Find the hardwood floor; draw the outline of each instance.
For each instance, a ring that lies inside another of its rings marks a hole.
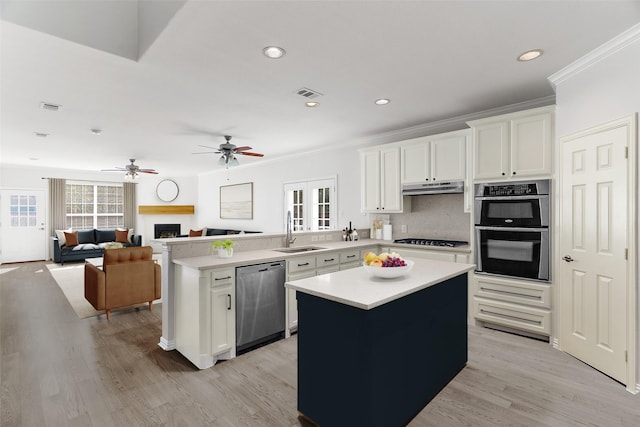
[[[293,426],[308,425],[298,415],[296,408],[296,337],[280,341],[202,371],[198,370],[176,351],[166,352],[157,346],[161,333],[160,308],[113,311],[110,322],[104,316],[82,319],[77,317],[43,263],[13,265],[17,269],[0,274],[0,418],[2,426],[133,426],[139,425],[224,426]],[[411,421],[410,426],[640,426],[640,397],[627,393],[624,387],[566,354],[553,349],[546,343],[491,330],[471,327],[469,334],[469,362],[460,374],[425,408]],[[339,352],[328,349],[327,358],[339,358]],[[390,356],[389,363],[402,363],[402,357]]]

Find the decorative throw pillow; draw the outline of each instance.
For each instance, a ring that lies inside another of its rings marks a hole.
[[[129,243],[128,236],[128,230],[115,229],[116,238],[116,242],[121,243]]]
[[[67,232],[71,232],[71,231],[70,227],[68,230],[55,230],[56,236],[58,238],[59,246],[61,247],[65,245],[66,243],[65,234],[63,233]]]
[[[78,244],[78,231],[68,232],[64,231],[65,240],[65,244],[67,247],[71,247],[79,245]]]
[[[127,233],[127,241],[122,243],[134,243],[132,242],[133,230],[134,232],[133,228],[128,229],[122,228],[117,228],[116,231],[126,231]],[[115,240],[119,242],[121,240]]]
[[[203,235],[203,231],[202,229],[198,230],[192,230],[192,228],[189,232],[189,237],[200,237]]]

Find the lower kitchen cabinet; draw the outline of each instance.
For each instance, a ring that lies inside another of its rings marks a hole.
[[[468,263],[468,254],[454,252],[450,252],[443,250],[431,250],[415,249],[392,247],[385,247],[382,251],[389,252],[398,252],[402,258],[412,259],[410,258],[427,259],[441,261],[464,263]]]
[[[235,269],[231,268],[199,270],[192,268],[176,265],[175,275],[176,341],[176,349],[201,370],[212,366],[219,360],[225,360],[235,357]]]
[[[550,284],[473,274],[472,291],[473,295],[471,309],[475,319],[482,322],[528,332],[544,336],[551,336],[551,286]]]

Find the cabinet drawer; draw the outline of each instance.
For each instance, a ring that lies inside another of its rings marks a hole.
[[[235,269],[223,269],[221,270],[216,270],[211,272],[211,286],[214,287],[229,285],[235,285]]]
[[[360,252],[359,250],[352,250],[350,251],[346,251],[340,252],[340,262],[341,264],[345,263],[349,263],[358,261],[361,259]]]
[[[316,256],[308,256],[306,257],[301,257],[293,259],[287,261],[288,272],[289,274],[301,271],[316,269]]]
[[[520,304],[542,308],[551,308],[551,285],[545,284],[522,282],[477,275],[474,275],[473,285],[473,292],[475,296]]]
[[[326,267],[335,265],[336,267],[340,261],[340,256],[338,252],[333,252],[329,253],[321,254],[316,256],[316,268],[320,269]]]
[[[474,297],[472,304],[474,317],[479,320],[487,322],[527,331],[542,335],[551,336],[551,311],[547,309],[542,309],[498,301],[483,299],[485,298]]]
[[[345,263],[341,263],[339,267],[340,271],[345,270],[362,266],[362,262],[358,261],[354,261],[354,262]]]
[[[317,276],[324,274],[336,272],[340,270],[340,268],[339,264],[334,264],[332,265],[326,266],[321,268],[317,268],[316,273]]]
[[[287,281],[293,281],[307,278],[316,276],[316,271],[315,269],[313,270],[305,270],[293,273],[288,274],[287,277]]]

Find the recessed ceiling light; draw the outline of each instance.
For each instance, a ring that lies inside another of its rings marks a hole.
[[[95,129],[90,129],[90,132],[95,135],[100,135],[102,131],[99,129],[97,129],[93,128]]]
[[[265,56],[272,59],[276,59],[280,58],[285,55],[285,50],[282,48],[274,46],[268,46],[263,49],[263,52]]]
[[[530,50],[525,52],[518,56],[517,60],[521,62],[524,62],[532,60],[537,58],[542,55],[543,51],[540,49],[533,49],[535,50]]]
[[[320,104],[317,102],[306,102],[305,104],[306,106],[311,108],[316,107]]]
[[[391,102],[389,101],[391,100],[384,98],[379,98],[381,99],[377,99],[375,102],[376,105],[385,105]]]

